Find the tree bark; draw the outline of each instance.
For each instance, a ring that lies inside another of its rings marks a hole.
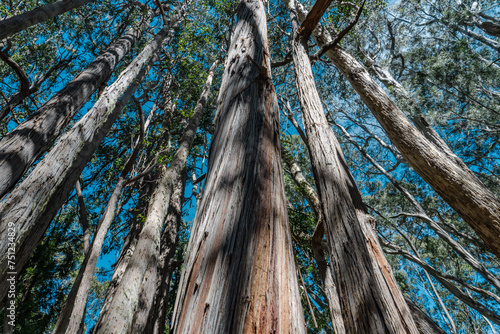
[[[347,140],[354,145],[363,156],[391,182],[394,186],[415,208],[417,212],[416,214],[404,213],[404,215],[421,219],[423,221],[467,263],[495,288],[500,291],[500,279],[486,268],[470,253],[457,241],[450,236],[438,223],[428,216],[426,212],[412,194],[405,188],[380,165],[358,144],[340,124],[333,122],[343,133]]]
[[[63,0],[54,3],[36,8],[32,10],[0,21],[0,40],[4,39],[27,28],[46,21],[75,8],[85,5],[94,0]]]
[[[380,246],[374,228],[375,220],[367,214],[361,195],[344,159],[340,146],[326,118],[315,84],[307,50],[307,40],[299,34],[299,23],[294,3],[290,0],[289,5],[294,35],[292,45],[298,95],[302,110],[304,126],[306,131],[311,162],[321,204],[322,217],[327,238],[328,252],[331,258],[331,268],[341,307],[345,333],[417,333],[417,328]],[[343,329],[334,328],[336,332]]]
[[[215,68],[218,64],[217,60],[212,66],[201,97],[185,131],[180,141],[179,146],[168,168],[161,166],[160,179],[154,190],[149,203],[146,220],[138,238],[136,247],[126,268],[120,283],[116,287],[111,300],[106,302],[109,306],[101,312],[94,333],[143,333],[152,302],[151,286],[142,290],[142,284],[152,285],[154,290],[156,282],[160,238],[168,208],[166,204],[170,202],[170,198],[174,187],[177,182],[184,167],[208,97]],[[135,311],[141,312],[142,317],[133,319]],[[148,295],[141,296],[141,290]]]
[[[174,270],[174,257],[176,249],[178,232],[181,220],[182,210],[182,206],[184,199],[184,192],[186,180],[184,171],[181,179],[177,184],[172,194],[169,206],[167,217],[165,221],[165,227],[162,233],[160,244],[160,253],[158,269],[159,276],[156,282],[156,286],[154,302],[149,316],[146,328],[143,332],[154,334],[163,334],[167,321],[166,320],[169,302],[169,293],[171,277]]]
[[[99,86],[107,81],[116,66],[131,49],[136,42],[140,38],[141,32],[148,25],[144,24],[142,29],[130,29],[126,34],[113,44],[101,55],[96,58],[88,67],[72,80],[60,91],[56,94],[29,118],[0,140],[0,198],[4,196],[17,182],[25,173],[33,163],[47,151],[76,114],[84,105]]]
[[[7,290],[5,278],[6,273],[8,240],[7,235],[7,222],[13,222],[16,226],[16,271],[20,271],[34,249],[38,244],[50,222],[66,199],[85,166],[102,140],[105,136],[120,113],[139,85],[153,61],[151,59],[159,47],[168,31],[167,27],[159,32],[155,37],[129,65],[112,85],[107,88],[97,102],[79,122],[59,140],[57,144],[35,168],[31,174],[16,188],[0,206],[0,254],[2,254],[0,261],[0,300],[4,297]]]
[[[367,70],[353,57],[341,48],[335,47],[325,53],[348,80],[377,119],[390,139],[413,169],[472,227],[494,254],[500,257],[500,203],[496,196],[482,184],[482,183],[464,163],[455,155],[446,154],[417,130],[369,74]],[[326,44],[332,40],[323,30],[317,29],[312,33],[320,47]]]
[[[204,194],[194,222],[174,309],[172,333],[305,333],[305,328],[289,229],[280,159],[279,118],[277,101],[270,73],[270,64],[265,9],[263,1],[243,1],[238,5],[236,26],[233,34],[221,86]]]

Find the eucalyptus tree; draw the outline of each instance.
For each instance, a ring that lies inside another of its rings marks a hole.
[[[284,195],[280,156],[278,107],[270,70],[269,48],[267,40],[265,5],[260,1],[241,1],[237,9],[237,22],[232,34],[220,90],[204,194],[193,225],[177,295],[172,328],[174,333],[234,332],[243,333],[260,332],[305,333],[305,327],[299,295]]]
[[[160,253],[158,261],[158,276],[154,286],[154,298],[152,306],[147,319],[147,323],[143,331],[152,334],[162,334],[168,325],[167,318],[170,295],[170,289],[171,277],[175,266],[174,261],[174,257],[178,244],[178,233],[180,228],[182,217],[182,205],[184,201],[184,194],[186,183],[186,171],[184,171],[174,189],[168,207],[168,212],[165,221],[165,226],[162,232],[160,242]],[[143,286],[147,286],[147,282],[143,280]]]
[[[133,149],[110,196],[109,200],[103,215],[99,223],[91,245],[85,247],[86,251],[84,252],[85,258],[80,268],[78,275],[66,300],[64,307],[60,313],[58,321],[53,329],[53,333],[74,333],[81,327],[84,316],[88,293],[97,263],[97,261],[101,253],[105,237],[118,212],[117,208],[122,191],[126,186],[142,177],[148,170],[144,171],[132,178],[128,176],[132,169],[144,139],[144,134],[157,108],[153,107],[145,124],[143,116],[141,113],[141,128],[139,136],[136,141]],[[143,112],[140,108],[138,112]]]
[[[321,204],[321,214],[328,242],[328,252],[332,260],[333,277],[339,298],[342,320],[333,318],[335,332],[355,333],[359,332],[382,333],[418,333],[405,301],[390,271],[383,268],[389,268],[372,227],[374,219],[368,215],[360,193],[347,167],[339,144],[327,120],[317,93],[309,60],[307,46],[308,37],[315,27],[315,18],[317,23],[328,5],[328,1],[317,1],[299,26],[295,3],[291,2],[286,3],[290,10],[294,35],[292,45],[298,95],[301,105],[308,146]],[[331,310],[332,318],[336,315]],[[351,265],[354,260],[356,266]],[[332,305],[332,309],[338,308]]]
[[[47,151],[76,114],[100,86],[108,80],[116,66],[131,49],[140,37],[149,24],[150,18],[146,17],[137,27],[130,28],[125,35],[112,44],[106,51],[95,59],[90,65],[50,99],[32,116],[0,140],[0,196],[3,196],[13,188],[18,181],[38,158]]]

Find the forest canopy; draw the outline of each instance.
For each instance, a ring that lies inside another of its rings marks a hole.
[[[500,324],[500,2],[459,0],[277,0],[136,0],[9,0],[0,2],[0,314],[2,333],[388,333],[498,333]]]

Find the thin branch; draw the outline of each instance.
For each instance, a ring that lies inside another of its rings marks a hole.
[[[366,2],[366,0],[364,0],[358,11],[354,20],[344,29],[338,34],[332,42],[325,45],[313,56],[313,60],[317,60],[328,51],[336,47],[338,44],[347,33],[355,26],[359,19],[361,15],[363,9]]]

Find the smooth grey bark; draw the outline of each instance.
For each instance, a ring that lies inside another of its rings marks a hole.
[[[10,191],[31,165],[47,151],[76,114],[89,99],[99,86],[108,80],[116,66],[131,49],[140,37],[143,30],[148,26],[145,22],[140,29],[132,28],[122,37],[108,48],[104,53],[99,56],[85,69],[24,122],[0,140],[0,198]]]
[[[298,333],[305,333],[305,328],[287,214],[280,157],[279,122],[278,106],[271,75],[270,55],[267,37],[265,6],[262,1],[240,1],[237,11],[237,22],[232,35],[221,86],[204,193],[194,221],[174,308],[173,333]]]
[[[62,0],[54,3],[36,8],[32,10],[0,21],[0,40],[4,39],[27,28],[46,21],[59,15],[78,7],[85,5],[94,0]]]
[[[292,40],[293,56],[298,96],[301,106],[312,168],[321,204],[321,209],[331,263],[332,276],[338,293],[343,321],[343,328],[334,328],[335,332],[344,331],[348,333],[417,333],[417,329],[406,303],[379,244],[377,236],[374,230],[375,220],[367,214],[361,195],[347,166],[339,144],[326,118],[315,84],[307,50],[307,39],[299,35],[299,23],[294,2],[290,0],[287,4],[290,11],[294,35]]]
[[[181,139],[177,150],[168,168],[161,166],[160,178],[152,194],[149,204],[145,222],[139,235],[135,249],[124,272],[121,280],[114,289],[112,300],[106,301],[107,307],[101,311],[98,321],[94,330],[94,334],[103,333],[142,333],[146,324],[152,302],[152,296],[150,296],[151,286],[143,290],[148,296],[141,296],[142,285],[145,278],[151,283],[153,293],[156,286],[157,265],[161,232],[166,216],[169,202],[173,189],[179,178],[184,167],[208,97],[215,68],[218,64],[217,60],[212,66],[201,97]],[[141,312],[142,317],[133,318],[136,311]]]
[[[154,334],[163,334],[167,322],[167,314],[169,303],[169,293],[171,277],[174,270],[174,257],[176,249],[178,237],[178,232],[181,221],[182,211],[182,206],[184,199],[184,192],[186,180],[186,175],[184,171],[182,176],[173,191],[168,209],[168,213],[165,221],[165,225],[160,242],[160,254],[158,266],[158,277],[156,284],[154,302],[151,310],[149,313],[148,321],[144,332]]]
[[[56,145],[21,184],[14,190],[0,206],[0,279],[0,300],[4,297],[7,290],[5,278],[7,270],[7,250],[8,246],[7,229],[7,222],[13,222],[16,226],[16,272],[20,271],[36,246],[37,246],[50,222],[66,199],[85,166],[102,140],[105,136],[120,113],[137,88],[153,61],[153,56],[161,44],[169,29],[165,27],[155,37],[127,67],[112,85],[106,88],[102,95],[85,116],[69,131],[60,139]]]
[[[324,53],[349,81],[353,87],[381,125],[389,138],[398,149],[411,167],[468,223],[496,256],[500,258],[500,202],[493,192],[486,188],[462,160],[455,155],[448,154],[423,135],[406,117],[402,112],[370,75],[366,69],[353,57],[343,49],[336,47]],[[320,47],[331,42],[331,37],[319,26],[312,34]]]

